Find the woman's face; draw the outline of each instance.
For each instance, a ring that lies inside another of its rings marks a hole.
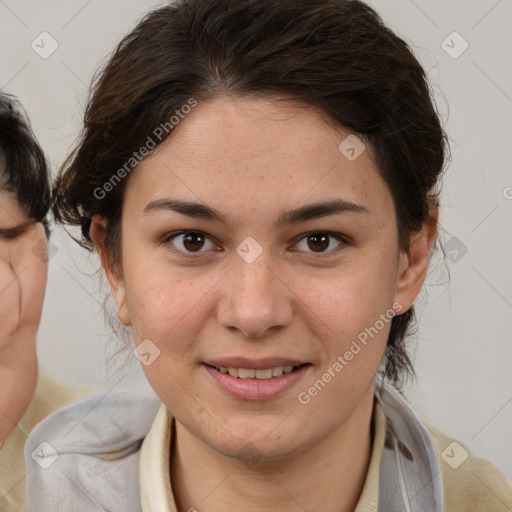
[[[179,123],[171,137],[139,165],[127,182],[122,215],[122,276],[107,268],[122,322],[132,326],[143,368],[150,383],[180,424],[215,451],[232,456],[286,457],[317,444],[352,421],[373,399],[372,383],[383,356],[393,313],[405,313],[420,289],[428,256],[427,243],[412,243],[412,258],[399,251],[393,201],[388,187],[378,173],[369,147],[364,148],[346,131],[332,127],[320,113],[297,102],[225,97],[197,104]]]

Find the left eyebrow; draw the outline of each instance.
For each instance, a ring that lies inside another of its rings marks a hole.
[[[323,217],[340,213],[369,213],[368,209],[361,205],[342,199],[334,199],[326,201],[309,204],[296,209],[290,210],[279,215],[275,222],[275,226],[278,227],[289,224],[295,224],[309,220]]]
[[[353,213],[364,214],[369,212],[367,208],[361,205],[342,199],[333,199],[327,201],[317,202],[284,212],[280,213],[275,221],[275,227],[281,227],[285,225],[296,224],[309,220],[341,213]],[[217,210],[206,205],[199,203],[184,201],[176,199],[167,198],[154,200],[147,204],[143,211],[147,213],[165,210],[174,211],[189,217],[214,221],[228,225],[228,221],[225,215],[224,215]]]

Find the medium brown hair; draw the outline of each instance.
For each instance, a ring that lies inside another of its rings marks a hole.
[[[120,218],[126,179],[119,181],[104,198],[97,194],[119,169],[133,169],[136,165],[132,157],[146,142],[156,128],[164,123],[192,97],[200,101],[225,95],[282,96],[300,100],[325,111],[336,124],[361,136],[373,149],[377,166],[392,195],[397,217],[398,243],[401,250],[408,252],[410,235],[420,229],[428,216],[436,185],[444,167],[446,138],[435,109],[425,73],[407,44],[390,30],[372,8],[357,0],[178,0],[147,15],[119,44],[110,59],[96,78],[85,114],[83,131],[76,147],[63,165],[56,189],[55,217],[66,224],[82,226],[82,246],[93,249],[89,231],[92,215],[99,214],[108,220],[105,243],[113,262],[120,263]],[[393,318],[385,356],[385,376],[397,384],[401,375],[412,368],[404,343],[414,315],[412,308]]]

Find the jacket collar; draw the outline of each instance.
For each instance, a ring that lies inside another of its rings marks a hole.
[[[383,385],[376,389],[375,396],[382,409],[386,419],[386,436],[380,463],[379,507],[378,511],[383,512],[391,510],[397,511],[410,512],[417,510],[428,510],[432,512],[443,512],[443,492],[441,470],[434,446],[425,427],[417,415],[397,390],[389,385]]]

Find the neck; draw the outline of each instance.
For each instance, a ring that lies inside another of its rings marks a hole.
[[[320,503],[323,512],[349,512],[355,509],[364,484],[371,452],[371,421],[373,406],[373,389],[371,388],[348,420],[330,435],[305,450],[299,449],[295,455],[278,461],[260,462],[251,466],[231,457],[227,457],[207,447],[176,421],[176,435],[170,469],[174,498],[180,512],[192,510],[207,512],[222,510],[226,512],[238,511],[242,508],[248,512],[272,510],[278,512],[302,510],[318,510]]]

